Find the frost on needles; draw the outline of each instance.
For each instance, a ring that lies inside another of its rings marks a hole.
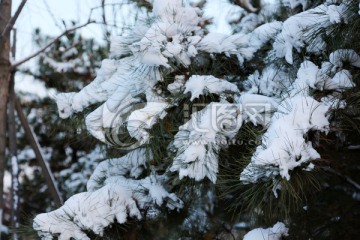
[[[90,230],[102,237],[105,228],[115,222],[115,220],[119,223],[125,223],[128,217],[139,219],[143,218],[139,210],[149,208],[150,213],[147,217],[156,217],[159,213],[154,206],[160,206],[164,204],[171,210],[175,209],[179,209],[183,207],[182,201],[173,193],[169,193],[164,189],[163,184],[166,180],[166,176],[159,176],[154,173],[143,179],[136,179],[142,172],[145,163],[146,153],[144,149],[139,148],[120,158],[106,160],[99,164],[89,180],[87,186],[88,191],[74,195],[67,200],[62,207],[54,211],[37,215],[33,222],[34,229],[38,231],[39,235],[43,239],[52,239],[54,235],[58,235],[59,239],[70,239],[72,238],[81,240],[90,239],[83,231]]]
[[[326,48],[325,38],[332,27],[340,23],[347,24],[350,18],[347,9],[350,1],[325,1],[320,5],[290,17],[284,22],[274,21],[266,22],[272,12],[265,6],[258,15],[250,14],[241,21],[242,31],[229,35],[205,31],[205,22],[200,9],[185,4],[180,0],[154,0],[152,14],[149,21],[139,21],[130,32],[112,39],[110,58],[103,61],[95,79],[78,93],[60,93],[56,97],[60,118],[68,118],[98,103],[97,108],[85,116],[87,130],[96,138],[108,144],[116,145],[116,141],[109,141],[108,131],[125,127],[127,133],[137,142],[124,157],[105,160],[98,165],[87,184],[87,191],[73,196],[60,209],[39,215],[34,219],[34,227],[43,239],[52,239],[54,235],[62,239],[89,239],[84,232],[90,230],[102,236],[105,228],[115,222],[124,223],[129,216],[141,220],[144,207],[152,209],[147,217],[156,217],[158,208],[164,206],[171,210],[183,208],[183,202],[176,194],[168,192],[166,184],[169,175],[176,173],[179,179],[189,178],[199,181],[207,179],[216,184],[219,170],[219,152],[228,148],[227,143],[235,139],[243,125],[249,122],[256,126],[261,125],[267,130],[261,137],[262,143],[256,149],[244,170],[238,173],[243,184],[282,179],[289,180],[294,169],[310,171],[314,168],[312,161],[321,157],[306,136],[312,131],[329,132],[329,109],[346,105],[338,93],[355,86],[350,71],[344,68],[345,62],[354,67],[360,67],[360,56],[352,49],[338,49],[325,58],[320,64],[304,59],[300,61],[297,53],[304,50],[317,56],[323,54]],[[153,141],[151,131],[157,123],[162,122],[174,109],[183,107],[180,103],[184,96],[191,104],[203,96],[217,96],[209,103],[205,104],[201,110],[193,112],[188,120],[180,125],[167,143],[167,150],[160,159],[151,159],[155,156],[145,148]],[[224,76],[202,75],[192,69],[207,63],[199,58],[196,65],[192,66],[193,60],[201,54],[214,59],[217,54],[237,59],[239,68],[243,68],[265,44],[272,46],[263,60],[265,64],[264,68],[253,72],[241,82],[231,81],[233,73]],[[160,174],[156,171],[157,165],[166,158],[167,169]],[[169,80],[164,78],[181,67],[187,71],[179,74]],[[300,4],[306,9],[306,1],[287,1],[293,8]],[[317,100],[311,93],[326,90],[326,96]],[[281,222],[274,226],[280,227],[279,235],[287,235],[287,229]],[[250,234],[268,233],[275,229],[263,229]],[[166,82],[166,88],[159,89],[157,84]],[[253,112],[253,106],[267,106]],[[283,61],[287,63],[278,67],[275,61]],[[295,67],[297,71],[296,76],[289,74]]]

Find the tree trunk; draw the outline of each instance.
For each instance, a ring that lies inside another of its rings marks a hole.
[[[6,119],[7,115],[7,105],[10,75],[11,75],[10,54],[10,33],[2,39],[2,43],[0,47],[0,224],[2,224],[3,212],[3,183],[5,163],[6,135],[7,123]],[[11,0],[1,0],[0,13],[0,33],[2,33],[11,17]]]
[[[8,111],[8,120],[7,118],[8,126],[8,135],[9,143],[8,143],[11,162],[12,183],[11,188],[12,210],[11,218],[13,223],[11,225],[14,230],[13,235],[13,240],[19,240],[18,236],[17,231],[19,227],[19,208],[20,204],[19,187],[19,174],[20,170],[19,165],[17,154],[17,142],[16,131],[15,108],[15,101],[16,97],[14,88],[15,82],[14,84],[15,78],[15,71],[13,70],[11,74],[9,87],[8,108],[7,113]],[[13,28],[13,38],[11,51],[12,53],[12,58],[15,59],[16,49],[16,29]]]
[[[16,133],[15,110],[15,102],[14,79],[14,73],[11,74],[8,107],[8,120],[7,118],[8,126],[8,138],[9,152],[11,163],[11,167],[12,183],[11,188],[12,210],[12,228],[16,230],[19,228],[19,206],[20,202],[19,191],[19,169],[20,171],[17,155],[17,142]],[[13,231],[13,240],[17,240],[18,238],[16,231]]]

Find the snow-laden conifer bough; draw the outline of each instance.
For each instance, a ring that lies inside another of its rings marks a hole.
[[[93,136],[106,143],[108,129],[118,129],[126,123],[128,134],[137,140],[136,147],[123,157],[104,161],[96,169],[87,184],[87,191],[73,196],[60,209],[39,215],[34,220],[34,227],[43,239],[52,239],[54,235],[62,239],[89,239],[84,232],[90,230],[102,236],[104,228],[115,222],[123,223],[130,217],[142,219],[141,209],[151,208],[146,217],[157,218],[157,207],[165,206],[171,210],[183,208],[183,201],[166,189],[167,172],[177,172],[180,179],[187,177],[200,181],[207,178],[215,184],[219,168],[218,152],[227,147],[225,143],[234,139],[244,123],[250,122],[256,125],[263,125],[267,130],[262,137],[262,144],[257,147],[248,165],[239,175],[243,184],[282,179],[289,180],[293,169],[311,171],[314,166],[312,161],[321,157],[306,136],[310,131],[329,132],[329,109],[345,105],[334,92],[340,92],[355,86],[350,71],[343,68],[346,61],[354,67],[360,67],[360,56],[352,49],[338,49],[319,65],[308,60],[302,61],[295,79],[289,79],[288,66],[294,65],[294,55],[306,48],[307,53],[319,55],[325,51],[327,29],[339,23],[347,24],[350,18],[347,8],[351,1],[326,1],[315,8],[306,10],[306,1],[288,1],[293,8],[301,4],[304,11],[283,21],[266,22],[266,14],[272,11],[263,8],[263,17],[255,17],[258,26],[244,26],[242,31],[231,35],[204,32],[203,20],[199,9],[183,4],[181,0],[153,0],[152,21],[147,25],[140,21],[130,33],[112,39],[110,58],[104,60],[94,81],[77,93],[59,93],[56,98],[60,117],[68,118],[96,103],[102,104],[85,118],[87,129]],[[173,72],[176,66],[189,67],[197,56],[204,53],[237,57],[240,66],[253,58],[255,53],[268,43],[274,47],[269,52],[269,63],[261,72],[256,71],[245,80],[243,89],[238,89],[238,84],[228,81],[226,75],[222,78],[209,75],[177,75],[167,87],[167,91],[156,89],[157,84],[164,81],[162,72]],[[152,154],[146,152],[145,147],[151,140],[150,131],[155,124],[163,120],[173,107],[178,106],[177,95],[188,93],[191,102],[203,95],[218,95],[219,101],[210,103],[201,110],[193,113],[188,121],[181,125],[168,147],[169,155],[173,156],[172,162],[165,173],[160,175],[154,170],[144,178],[144,170],[149,168],[148,161]],[[255,230],[246,234],[245,239],[259,239],[250,236],[266,235],[270,239],[278,239],[289,232],[283,223],[277,223],[273,228]],[[330,95],[316,100],[312,95],[313,90],[328,91]],[[283,57],[289,65],[280,68],[270,63]],[[253,115],[248,106],[255,106],[266,106]],[[276,197],[282,187],[275,184],[273,191]]]
[[[253,230],[249,232],[244,236],[244,240],[260,240],[264,239],[269,240],[279,240],[283,238],[281,237],[288,236],[288,228],[286,228],[284,223],[278,222],[271,228],[264,229],[262,228],[258,228]]]

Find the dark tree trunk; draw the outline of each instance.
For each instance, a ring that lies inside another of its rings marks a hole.
[[[11,73],[10,56],[10,32],[1,40],[0,53],[0,221],[2,224],[3,206],[3,183],[5,163],[6,135],[7,124],[6,120],[7,112],[7,103],[9,91],[9,82]],[[7,24],[11,18],[11,8],[12,0],[1,0],[0,9],[0,33],[3,32]]]

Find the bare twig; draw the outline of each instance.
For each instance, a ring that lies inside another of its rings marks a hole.
[[[52,11],[51,10],[50,5],[49,7],[48,1],[44,0],[43,0],[43,4],[45,5],[47,11],[53,20],[54,24],[61,30],[63,30],[65,29],[61,27],[57,21]]]
[[[51,41],[46,45],[34,53],[25,58],[14,63],[11,66],[13,69],[24,63],[37,56],[41,53],[43,52],[59,39],[67,34],[76,30],[84,27],[95,22],[89,19],[86,23],[73,27],[68,29],[58,36]]]
[[[342,178],[347,182],[357,189],[359,192],[360,190],[360,184],[356,182],[349,177],[344,175],[330,167],[323,167],[324,170],[328,172],[332,173]]]
[[[103,0],[101,1],[102,11],[102,19],[104,26],[104,35],[107,42],[107,49],[111,48],[110,47],[110,43],[109,39],[110,33],[108,30],[107,22],[106,17],[105,5],[106,6],[105,0]]]
[[[106,23],[106,26],[114,27],[115,28],[119,26],[115,24],[112,24]],[[95,21],[92,23],[100,25],[104,25],[104,23],[103,22]]]
[[[105,8],[105,0],[103,0],[101,1],[102,13],[102,19],[104,24],[106,25],[107,21],[106,19]]]
[[[101,8],[102,10],[105,7],[110,6],[114,7],[117,6],[121,6],[125,4],[122,2],[120,3],[105,3],[99,6],[92,7],[90,10],[90,16],[88,17],[91,17],[93,12],[96,10]]]

